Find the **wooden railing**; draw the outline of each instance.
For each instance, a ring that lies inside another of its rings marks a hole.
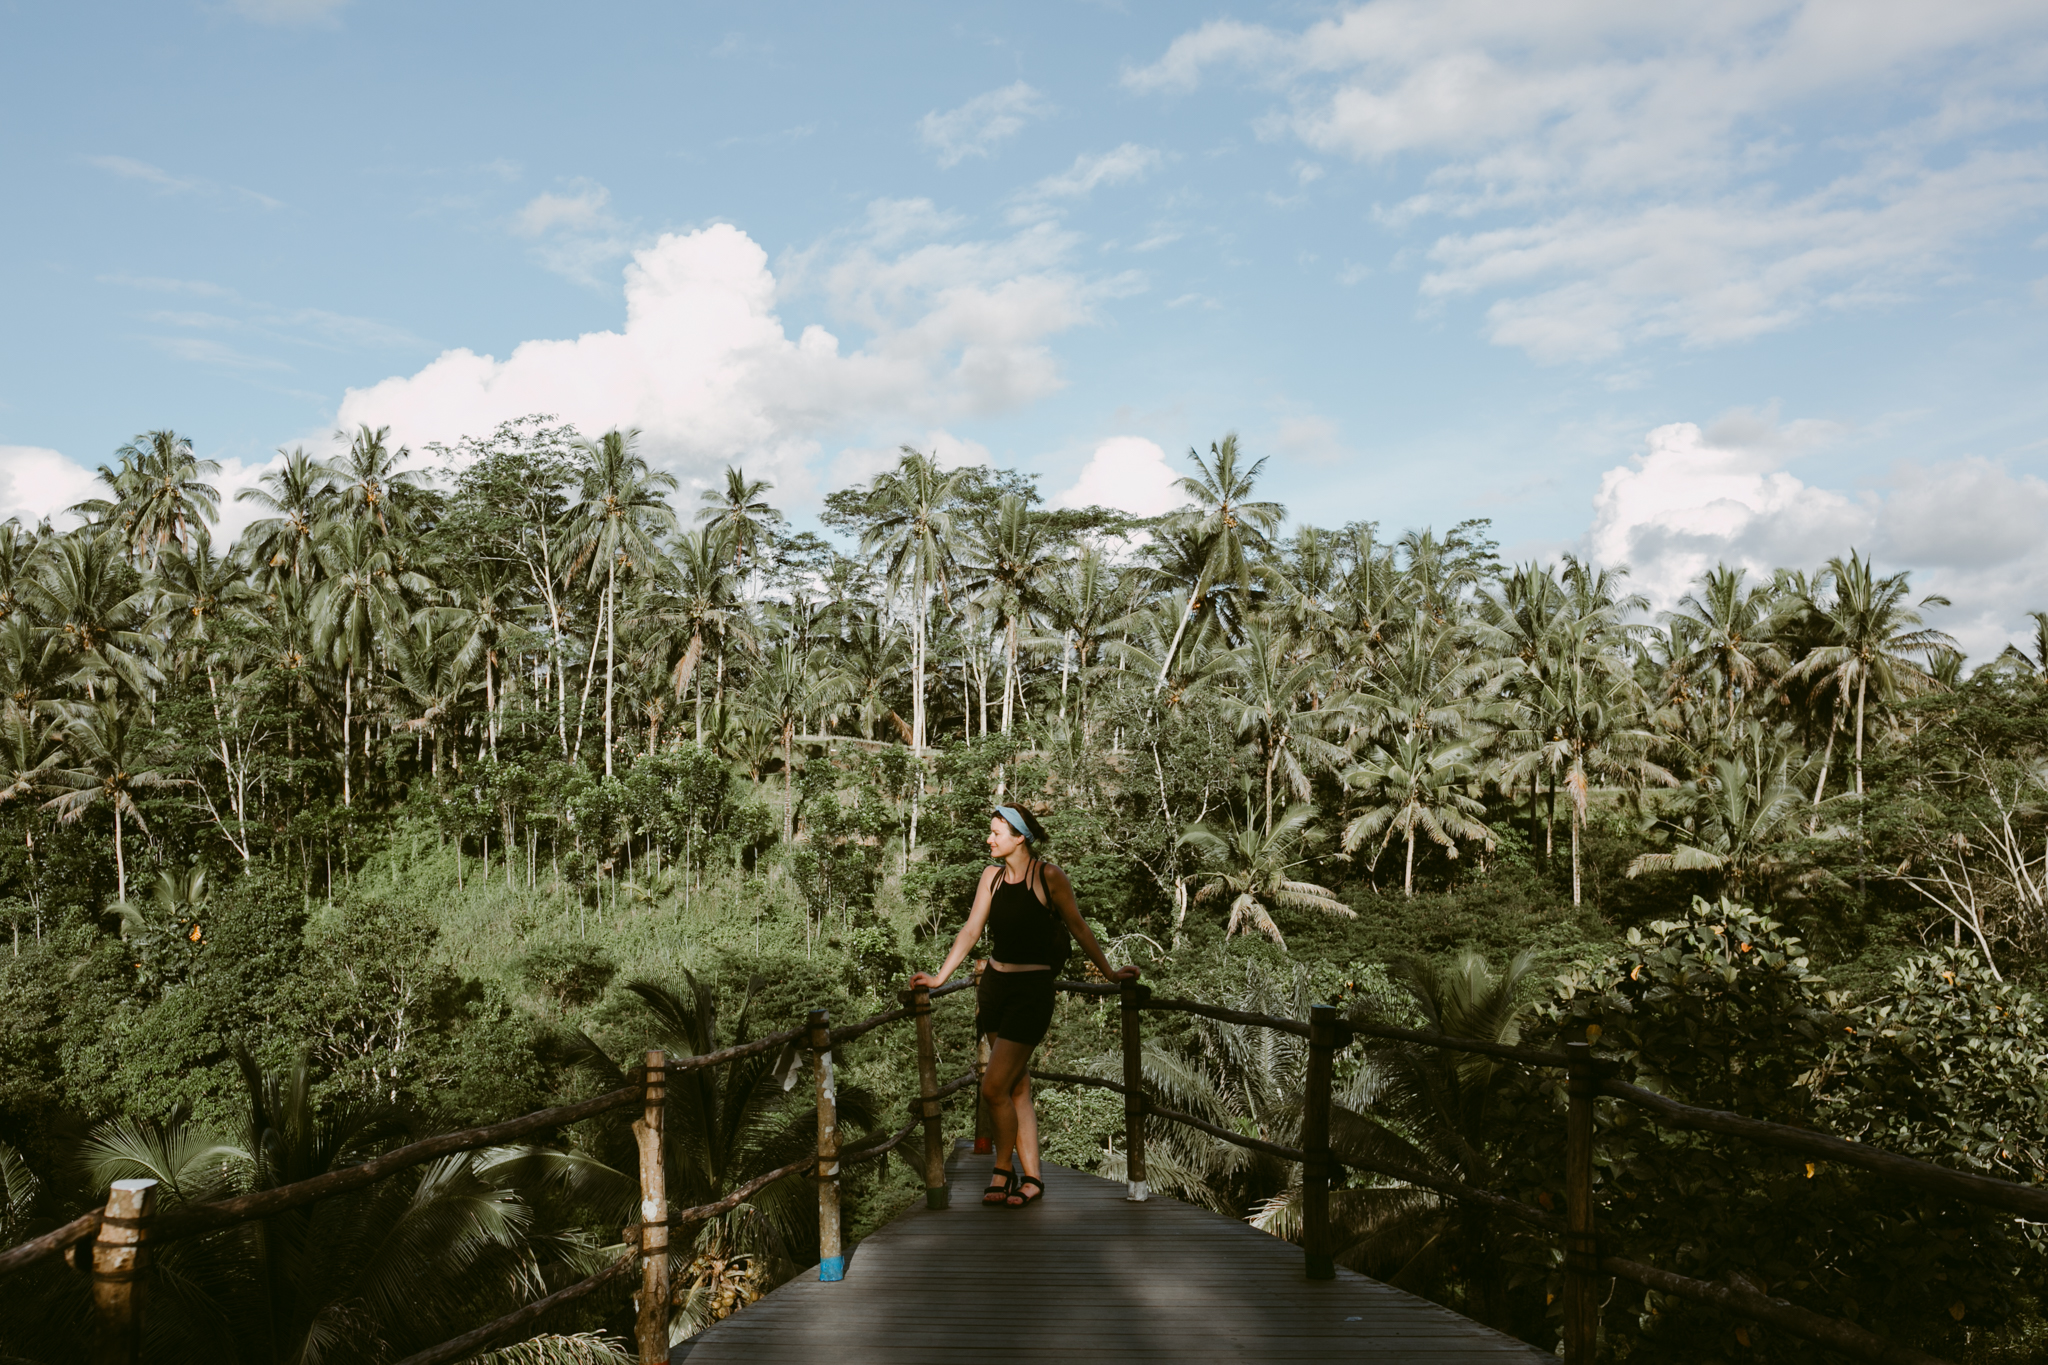
[[[1188,1000],[1155,998],[1138,982],[1113,985],[1062,980],[1058,987],[1076,995],[1119,998],[1122,1080],[1032,1069],[1037,1080],[1110,1089],[1125,1097],[1129,1198],[1147,1198],[1143,1118],[1149,1116],[1183,1125],[1240,1147],[1302,1165],[1302,1241],[1307,1278],[1330,1279],[1335,1273],[1328,1212],[1331,1177],[1345,1167],[1391,1178],[1506,1215],[1563,1240],[1563,1338],[1568,1365],[1591,1365],[1597,1349],[1601,1278],[1614,1277],[1757,1321],[1852,1357],[1885,1365],[1945,1365],[1937,1358],[1847,1322],[1792,1305],[1733,1274],[1722,1283],[1699,1280],[1612,1254],[1596,1233],[1593,1200],[1594,1102],[1602,1094],[1640,1108],[1668,1128],[1717,1133],[1812,1158],[1850,1165],[1919,1189],[2039,1220],[2048,1220],[2048,1190],[1946,1168],[1806,1129],[1695,1107],[1612,1078],[1613,1063],[1595,1056],[1589,1043],[1568,1042],[1554,1052],[1340,1018],[1333,1006],[1312,1005],[1308,1021],[1238,1011]],[[1357,1039],[1369,1037],[1473,1054],[1565,1072],[1567,1099],[1563,1218],[1488,1190],[1405,1166],[1331,1153],[1329,1135],[1334,1054]],[[1253,1137],[1166,1106],[1151,1097],[1143,1085],[1139,1019],[1145,1011],[1176,1012],[1290,1033],[1308,1042],[1299,1148]]]
[[[574,1104],[545,1109],[500,1123],[435,1135],[362,1162],[287,1185],[157,1213],[155,1180],[115,1180],[106,1204],[53,1231],[0,1252],[0,1277],[56,1255],[91,1275],[101,1329],[93,1358],[103,1365],[139,1365],[150,1250],[167,1242],[274,1215],[365,1186],[440,1157],[502,1144],[637,1104],[642,1112],[632,1125],[638,1156],[640,1219],[621,1230],[626,1253],[605,1269],[470,1332],[406,1358],[400,1365],[448,1365],[500,1344],[552,1311],[640,1272],[635,1335],[640,1365],[661,1365],[669,1359],[670,1233],[729,1211],[777,1180],[814,1170],[818,1183],[821,1281],[842,1279],[844,1264],[839,1221],[839,1179],[843,1167],[885,1156],[922,1123],[927,1205],[945,1208],[946,1186],[940,1118],[944,1101],[977,1080],[973,1069],[944,1085],[938,1084],[930,1002],[974,985],[970,978],[928,991],[905,992],[906,1006],[834,1029],[825,1010],[813,1010],[803,1026],[706,1054],[674,1059],[650,1049],[631,1084]],[[664,1140],[667,1078],[676,1073],[725,1065],[743,1058],[796,1046],[811,1054],[819,1130],[815,1152],[764,1174],[712,1203],[676,1211],[667,1203]],[[920,1089],[910,1121],[885,1138],[842,1150],[839,1142],[833,1050],[878,1027],[907,1019],[916,1020]]]
[[[1735,1137],[1818,1160],[1841,1162],[1923,1190],[2048,1221],[2048,1191],[1926,1163],[1812,1131],[1687,1105],[1618,1080],[1585,1042],[1547,1051],[1339,1018],[1333,1006],[1313,1005],[1306,1021],[1151,995],[1145,985],[1059,981],[1064,992],[1118,1000],[1121,1080],[1033,1069],[1039,1081],[1106,1088],[1124,1097],[1128,1198],[1147,1200],[1146,1119],[1170,1121],[1302,1167],[1302,1241],[1306,1277],[1326,1281],[1336,1275],[1328,1209],[1331,1180],[1348,1166],[1513,1217],[1563,1241],[1563,1339],[1569,1365],[1591,1365],[1597,1346],[1599,1279],[1611,1276],[1758,1321],[1850,1356],[1884,1365],[1943,1365],[1934,1357],[1776,1298],[1738,1277],[1710,1283],[1611,1254],[1596,1235],[1593,1200],[1594,1102],[1602,1094],[1638,1107],[1668,1127]],[[943,1102],[979,1079],[987,1059],[985,1041],[971,1071],[940,1085],[931,1015],[933,1001],[975,985],[967,978],[936,988],[905,991],[904,1006],[834,1029],[825,1010],[813,1010],[803,1026],[714,1052],[680,1059],[650,1050],[631,1084],[593,1098],[494,1124],[429,1137],[363,1162],[285,1186],[156,1213],[154,1180],[116,1180],[104,1208],[0,1253],[0,1276],[59,1254],[91,1276],[101,1327],[98,1361],[139,1362],[145,1272],[152,1246],[279,1213],[364,1186],[444,1155],[490,1147],[636,1104],[640,1219],[622,1230],[625,1254],[601,1271],[456,1338],[409,1357],[400,1365],[448,1365],[503,1342],[545,1315],[640,1271],[635,1343],[641,1365],[668,1360],[670,1233],[729,1211],[777,1180],[811,1170],[818,1181],[820,1281],[837,1281],[845,1274],[838,1185],[842,1168],[886,1155],[922,1125],[926,1206],[943,1210],[948,1201],[941,1119]],[[1567,1097],[1563,1217],[1428,1171],[1331,1152],[1329,1137],[1335,1054],[1367,1036],[1564,1071]],[[668,1208],[663,1142],[668,1077],[786,1048],[810,1054],[818,1122],[816,1152],[760,1176],[715,1202],[678,1211]],[[1142,1026],[1144,1012],[1176,1012],[1283,1032],[1305,1039],[1308,1050],[1298,1147],[1244,1134],[1158,1102],[1143,1086]],[[833,1052],[869,1030],[913,1019],[920,1086],[910,1120],[888,1137],[840,1147]]]

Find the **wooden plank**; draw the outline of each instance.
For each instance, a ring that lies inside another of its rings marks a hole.
[[[953,1207],[940,1211],[915,1205],[861,1243],[838,1283],[820,1283],[810,1271],[726,1321],[673,1349],[670,1360],[700,1365],[844,1362],[848,1365],[954,1365],[963,1359],[1061,1364],[1090,1359],[1144,1362],[1302,1362],[1375,1357],[1437,1365],[1556,1358],[1424,1300],[1341,1268],[1333,1281],[1307,1280],[1300,1248],[1219,1215],[1158,1195],[1143,1203],[1127,1202],[1122,1184],[1048,1165],[1046,1199],[1025,1209],[987,1208],[977,1202],[992,1159],[956,1149],[947,1164]]]

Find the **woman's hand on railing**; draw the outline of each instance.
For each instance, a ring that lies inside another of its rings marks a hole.
[[[1136,964],[1128,964],[1109,972],[1105,973],[1105,979],[1112,983],[1118,983],[1137,980],[1141,975],[1141,970]]]
[[[917,972],[909,979],[909,987],[913,989],[930,989],[945,985],[945,978],[926,972]]]

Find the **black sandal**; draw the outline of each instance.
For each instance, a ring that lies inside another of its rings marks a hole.
[[[1042,1198],[1044,1193],[1044,1184],[1036,1177],[1025,1175],[1014,1182],[1006,1197],[1006,1205],[1011,1208],[1022,1208]],[[1036,1187],[1027,1191],[1024,1186]]]
[[[992,1181],[985,1191],[982,1202],[985,1206],[998,1207],[1005,1205],[1016,1184],[1016,1173],[1004,1168],[997,1167],[992,1169]]]

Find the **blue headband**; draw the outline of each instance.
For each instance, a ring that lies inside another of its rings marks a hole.
[[[1034,837],[1025,816],[1015,808],[1007,805],[997,805],[996,811],[1014,831],[1030,845]]]

